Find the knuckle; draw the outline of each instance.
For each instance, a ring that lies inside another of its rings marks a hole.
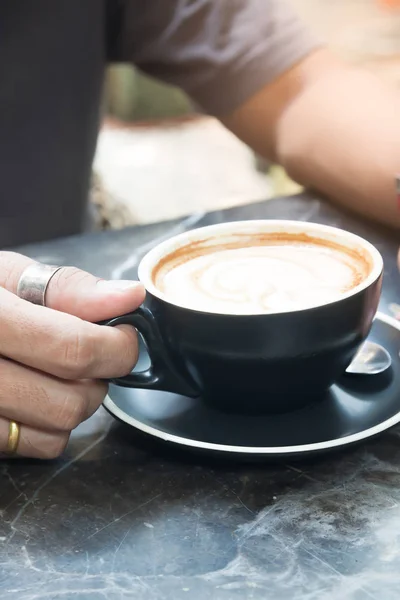
[[[40,458],[49,460],[57,458],[63,453],[68,443],[69,439],[69,433],[63,433],[53,437],[49,439],[47,443],[42,445],[40,451]]]
[[[76,428],[86,417],[86,412],[87,404],[83,395],[77,391],[69,389],[65,394],[61,402],[55,424],[59,428],[65,431],[70,431]]]
[[[51,285],[60,289],[63,290],[66,284],[70,283],[76,285],[80,283],[86,279],[90,277],[90,274],[75,267],[71,266],[67,266],[59,269],[52,279],[51,281]]]
[[[107,382],[99,380],[93,380],[90,385],[91,385],[93,394],[95,401],[92,403],[94,408],[93,410],[97,410],[97,408],[101,405],[105,398],[108,392],[109,387]]]
[[[71,333],[64,347],[63,360],[63,367],[64,373],[67,378],[81,379],[90,373],[92,367],[95,361],[95,345],[92,336],[82,329]]]
[[[39,459],[49,460],[58,458],[64,451],[69,441],[70,433],[66,432],[55,433],[43,435],[43,434],[38,435],[38,432],[31,432],[24,440],[24,448],[20,455],[32,458]]]
[[[12,251],[0,251],[0,261],[2,266],[1,279],[1,286],[10,291],[16,291],[19,278],[25,267],[34,261]]]
[[[120,352],[116,358],[118,361],[117,365],[118,375],[123,376],[127,375],[134,367],[138,361],[139,353],[138,335],[136,331],[129,327],[125,332],[125,334],[121,343]]]
[[[135,331],[135,336],[133,344],[131,346],[131,362],[133,359],[133,365],[134,367],[137,363],[139,358],[139,344],[138,335]]]

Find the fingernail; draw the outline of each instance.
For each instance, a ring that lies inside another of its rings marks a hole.
[[[143,286],[139,281],[123,280],[98,280],[97,285],[101,290],[106,292],[119,291],[124,291],[136,289]]]

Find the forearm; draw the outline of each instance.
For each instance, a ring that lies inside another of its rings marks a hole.
[[[293,179],[307,187],[316,189],[336,202],[352,210],[393,226],[400,227],[400,212],[397,206],[395,188],[395,176],[400,170],[400,93],[386,86],[371,74],[342,64],[327,49],[320,49],[310,55],[246,102],[233,113],[222,120],[226,126],[260,154],[283,165]]]
[[[275,151],[277,159],[286,169],[291,177],[305,186],[318,190],[333,200],[361,214],[390,225],[400,227],[400,212],[396,203],[395,176],[400,170],[400,94],[382,84],[371,74],[349,68],[340,68],[320,77],[311,85],[302,90],[284,110],[277,122],[275,141]]]

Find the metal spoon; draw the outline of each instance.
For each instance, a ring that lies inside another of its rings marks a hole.
[[[367,340],[362,346],[347,369],[346,368],[346,373],[352,374],[369,375],[374,375],[379,374],[387,370],[391,366],[392,360],[390,355],[387,350],[378,344]]]

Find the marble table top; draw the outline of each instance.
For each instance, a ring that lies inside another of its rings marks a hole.
[[[252,464],[218,463],[145,444],[134,431],[118,423],[102,409],[74,432],[66,453],[60,460],[49,462],[14,460],[0,462],[0,599],[5,600],[67,599],[82,600],[185,600],[270,600],[397,600],[400,596],[400,427],[390,430],[380,437],[349,451],[301,463]],[[257,218],[285,218],[326,223],[346,228],[364,236],[375,244],[385,257],[384,291],[380,310],[390,312],[391,303],[400,301],[400,280],[395,262],[399,235],[361,222],[312,196],[303,195],[207,214],[196,214],[182,220],[99,234],[91,234],[26,247],[20,250],[45,262],[77,265],[103,277],[134,277],[140,257],[157,242],[191,227],[224,221]]]

